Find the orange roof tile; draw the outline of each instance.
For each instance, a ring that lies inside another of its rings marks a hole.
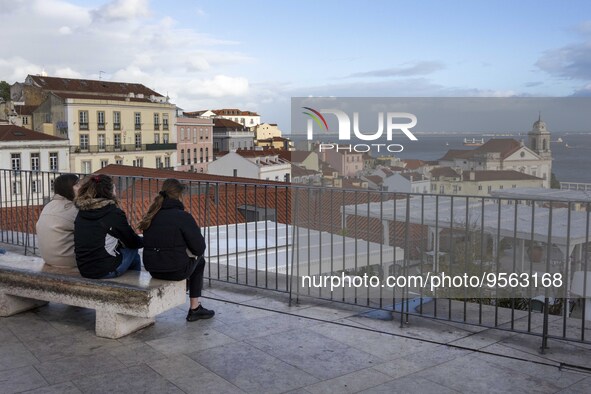
[[[10,125],[0,125],[0,141],[60,141],[67,142],[67,139],[65,139],[50,135],[38,132],[22,127],[14,125],[8,124]]]

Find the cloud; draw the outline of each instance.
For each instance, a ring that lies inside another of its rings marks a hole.
[[[249,83],[247,79],[242,77],[232,77],[224,75],[217,75],[211,79],[196,79],[188,81],[185,88],[180,92],[190,97],[194,95],[201,96],[205,96],[214,98],[226,96],[243,96],[247,94],[249,89]]]
[[[60,34],[67,35],[72,33],[72,29],[70,27],[66,26],[63,26],[58,29],[58,30]]]
[[[25,0],[0,0],[0,14],[9,14],[17,11],[25,6]]]
[[[79,79],[84,77],[80,74],[80,73],[74,70],[69,67],[64,67],[66,68],[60,68],[55,70],[55,76],[61,77],[64,78],[75,78]]]
[[[374,77],[403,77],[427,75],[445,68],[442,63],[434,61],[423,61],[412,65],[370,71],[354,73],[346,77],[347,78]]]
[[[51,76],[98,79],[100,69],[104,72],[101,77],[106,80],[141,83],[164,95],[169,94],[175,103],[190,109],[225,106],[228,98],[228,105],[238,102],[245,103],[247,93],[250,101],[259,99],[251,90],[249,81],[241,72],[240,65],[255,62],[254,58],[238,49],[239,42],[214,37],[191,28],[179,27],[178,22],[166,14],[153,18],[146,0],[111,1],[101,6],[80,7],[63,0],[16,1],[10,15],[0,12],[0,23],[4,31],[18,31],[18,39],[4,40],[2,47],[4,56],[0,57],[0,79],[13,83],[23,81],[28,74],[39,74],[43,69]],[[0,0],[2,5],[14,4],[5,0]]]
[[[93,18],[108,21],[120,21],[131,20],[143,17],[146,17],[150,15],[149,3],[148,0],[113,0],[92,12]]]
[[[591,21],[586,21],[577,26],[576,31],[581,37],[582,41],[547,51],[541,56],[535,64],[537,67],[553,76],[573,80],[578,80],[591,81]]]
[[[38,0],[30,2],[28,5],[31,7],[31,12],[36,16],[46,18],[59,20],[61,19],[63,24],[66,21],[76,24],[84,24],[90,22],[90,13],[88,9],[60,0]],[[18,11],[26,11],[26,8],[22,8]]]
[[[33,63],[19,56],[15,56],[7,58],[0,58],[0,79],[5,80],[10,83],[16,81],[23,81],[28,74],[38,74],[43,70],[43,66],[39,64]]]
[[[573,92],[572,96],[577,97],[591,97],[591,83],[590,83],[577,90],[574,92]]]
[[[534,87],[539,86],[545,84],[541,81],[531,81],[533,82],[528,82],[523,85],[526,87]]]

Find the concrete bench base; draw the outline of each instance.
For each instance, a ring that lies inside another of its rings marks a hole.
[[[49,302],[45,301],[26,298],[5,294],[0,293],[0,316],[5,317],[14,315],[23,312],[46,305]]]
[[[108,338],[119,338],[134,332],[142,328],[146,327],[155,323],[155,317],[147,317],[149,318],[126,315],[106,311],[96,310],[96,320],[95,331],[97,336]]]
[[[148,272],[129,272],[118,278],[105,280],[83,279],[76,270],[66,270],[45,266],[42,260],[34,257],[26,258],[20,257],[13,261],[5,255],[0,264],[0,316],[6,317],[53,302],[82,307],[96,309],[96,336],[118,339],[154,323],[156,315],[186,302],[185,281],[174,282],[152,279]]]

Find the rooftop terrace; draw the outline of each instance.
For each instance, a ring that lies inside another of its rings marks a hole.
[[[302,297],[290,306],[287,295],[265,290],[223,283],[215,281],[205,291],[205,305],[216,310],[216,316],[211,320],[188,323],[184,319],[188,305],[174,309],[158,317],[155,325],[118,340],[100,339],[94,335],[94,311],[55,304],[8,318],[0,318],[0,385],[2,393],[23,392],[87,393],[102,392],[269,393],[292,392],[304,393],[457,392],[587,392],[591,382],[589,367],[591,345],[553,341],[544,355],[538,351],[539,341],[532,336],[410,316],[408,324],[401,328],[398,314],[383,313],[367,308]],[[11,253],[23,253],[17,246],[2,244]],[[551,316],[552,324],[561,324],[559,316]],[[534,318],[534,325],[540,324],[540,318]]]

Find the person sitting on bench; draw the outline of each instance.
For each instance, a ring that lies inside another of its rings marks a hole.
[[[216,312],[204,308],[200,302],[205,264],[204,254],[206,247],[205,241],[197,224],[192,216],[184,210],[184,204],[180,201],[185,187],[176,179],[168,179],[163,182],[162,189],[155,198],[143,219],[139,223],[138,228],[143,231],[144,241],[143,259],[146,270],[150,272],[151,276],[158,279],[178,281],[188,279],[190,306],[186,319],[190,321],[212,318]]]

